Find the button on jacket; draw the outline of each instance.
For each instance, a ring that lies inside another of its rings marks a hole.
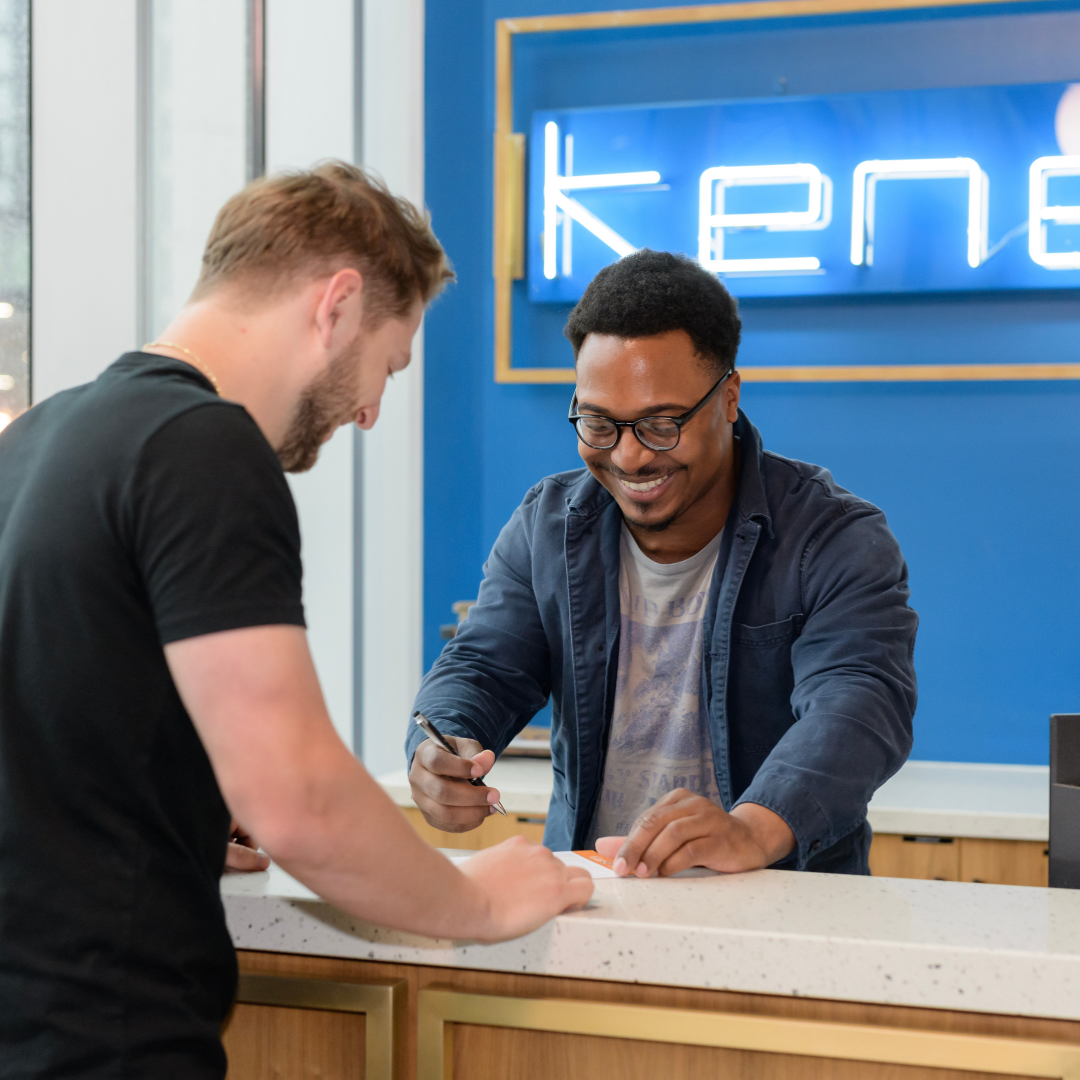
[[[738,490],[726,523],[705,617],[702,681],[719,792],[725,809],[750,801],[777,812],[794,831],[798,847],[779,867],[866,874],[870,835],[865,813],[873,792],[901,767],[910,750],[917,694],[913,658],[918,617],[908,604],[907,567],[881,510],[838,486],[827,470],[763,450],[760,434],[741,411],[734,430],[741,447]],[[618,665],[621,509],[586,468],[548,477],[532,488],[502,531],[487,561],[477,603],[423,681],[415,706],[449,734],[475,739],[498,755],[551,696],[554,785],[544,842],[555,851],[583,845],[601,789]],[[412,725],[405,745],[409,761],[425,735]]]

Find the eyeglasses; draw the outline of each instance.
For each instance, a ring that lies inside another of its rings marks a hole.
[[[619,440],[622,428],[631,428],[639,442],[647,448],[656,451],[670,451],[679,444],[682,426],[695,416],[713,396],[723,383],[734,373],[732,369],[724,375],[692,409],[676,417],[656,416],[646,417],[633,421],[618,421],[604,416],[576,413],[577,401],[576,390],[572,400],[568,420],[575,428],[579,439],[591,448],[603,450],[615,447]]]

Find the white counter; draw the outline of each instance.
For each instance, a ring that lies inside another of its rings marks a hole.
[[[1044,841],[1048,839],[1049,771],[1047,767],[910,761],[877,792],[869,807],[869,822],[876,832],[902,834]],[[490,783],[499,789],[503,803],[509,814],[546,814],[552,790],[553,778],[550,760],[504,757],[492,770]],[[398,806],[414,807],[405,769],[379,778],[381,784]]]
[[[1080,1020],[1080,891],[767,871],[739,875],[665,880],[600,880],[588,909],[561,917],[525,938],[497,945],[432,940],[364,925],[324,903],[277,868],[263,874],[227,876],[221,884],[229,926],[237,948],[429,965],[1056,1018]]]
[[[870,805],[868,817],[875,832],[1038,841],[1047,842],[1049,834],[1049,767],[910,761],[876,793]]]

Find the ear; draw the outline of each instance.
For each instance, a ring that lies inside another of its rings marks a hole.
[[[345,268],[323,281],[321,290],[316,295],[316,305],[314,315],[315,328],[325,349],[329,352],[335,352],[343,345],[353,340],[359,332],[363,313],[363,277],[355,268]]]
[[[726,420],[730,423],[737,422],[741,387],[741,375],[736,369],[721,389]]]

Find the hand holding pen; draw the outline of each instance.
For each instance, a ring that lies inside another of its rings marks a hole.
[[[414,756],[410,779],[414,801],[431,824],[445,831],[458,832],[476,828],[494,809],[505,816],[506,812],[498,798],[498,792],[487,788],[483,777],[494,764],[494,753],[482,749],[475,741],[461,738],[447,739],[422,713],[415,713],[415,723],[428,735],[430,742],[421,744]],[[463,778],[476,791],[470,791],[458,783]],[[471,775],[476,768],[482,769],[480,776]]]

